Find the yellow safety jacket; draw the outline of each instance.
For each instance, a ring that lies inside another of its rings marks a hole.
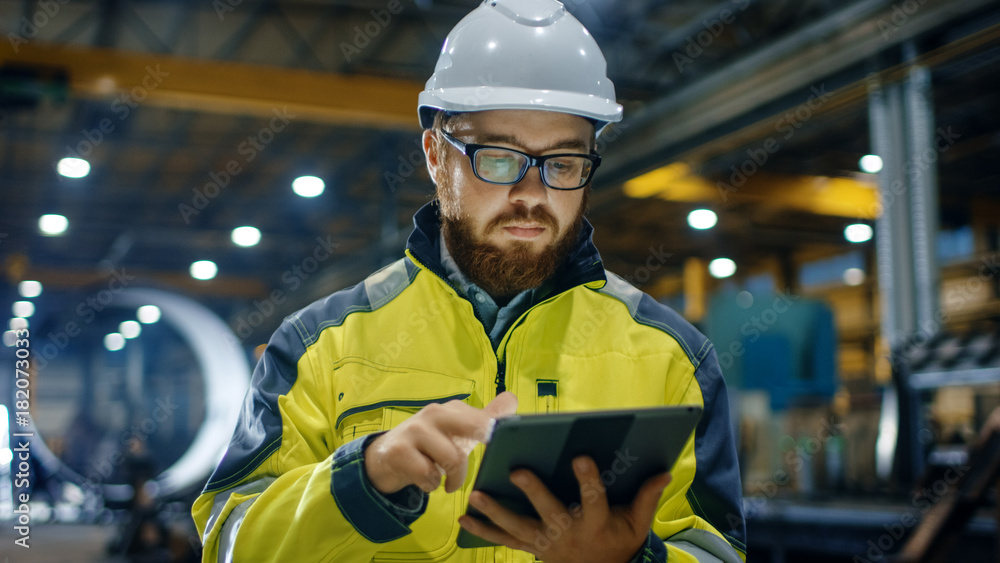
[[[274,334],[254,372],[252,385],[228,450],[193,507],[193,516],[204,545],[204,561],[344,562],[437,561],[453,563],[532,563],[532,555],[502,547],[461,550],[455,543],[483,446],[474,449],[465,486],[451,495],[441,488],[428,495],[413,486],[388,497],[377,494],[364,473],[363,447],[372,434],[391,429],[425,405],[457,399],[481,409],[496,396],[499,382],[519,398],[518,414],[682,404],[702,405],[705,413],[672,473],[672,481],[663,493],[649,539],[634,561],[745,561],[745,534],[740,481],[724,383],[712,343],[673,311],[604,269],[586,224],[578,246],[556,278],[553,292],[519,317],[495,350],[470,304],[448,284],[439,260],[437,207],[432,203],[418,212],[405,256],[355,286],[335,293],[289,316]]]

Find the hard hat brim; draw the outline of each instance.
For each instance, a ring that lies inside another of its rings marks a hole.
[[[620,122],[623,115],[623,109],[621,105],[604,97],[556,90],[534,90],[523,88],[484,86],[426,90],[420,93],[418,99],[418,109],[421,126],[425,129],[432,128],[434,116],[437,111],[464,112],[504,109],[522,109],[561,112],[592,119],[600,123],[599,128],[609,122]]]

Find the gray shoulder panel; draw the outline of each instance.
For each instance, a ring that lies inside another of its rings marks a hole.
[[[400,259],[369,276],[364,282],[365,289],[372,311],[377,309],[390,301],[407,287],[411,281],[407,269],[405,259]]]
[[[627,307],[631,316],[635,319],[639,305],[643,296],[643,292],[631,285],[618,275],[606,270],[607,282],[599,291],[610,295],[623,302]]]
[[[702,529],[689,528],[678,533],[667,539],[666,543],[673,545],[696,557],[699,563],[709,562],[714,563],[744,563],[737,552],[728,542],[718,536]]]
[[[620,300],[626,305],[632,318],[639,323],[659,329],[673,337],[678,343],[696,370],[712,348],[708,339],[671,308],[658,302],[614,273],[606,271],[607,283],[599,291]]]

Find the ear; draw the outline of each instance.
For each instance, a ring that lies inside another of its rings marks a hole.
[[[440,163],[438,151],[437,137],[435,131],[429,129],[423,131],[422,138],[422,145],[425,156],[426,165],[431,181],[437,184],[436,177],[436,172],[439,167]]]

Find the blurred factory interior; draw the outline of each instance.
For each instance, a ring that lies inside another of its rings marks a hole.
[[[918,560],[998,561],[998,428],[986,420],[1000,405],[1000,171],[1000,1],[989,0],[567,0],[567,9],[589,28],[604,52],[626,119],[605,132],[589,215],[606,267],[680,312],[714,340],[737,417],[751,561],[881,561],[892,554]],[[188,560],[198,549],[187,509],[225,447],[258,351],[286,315],[401,257],[413,213],[434,194],[419,148],[416,101],[449,29],[478,3],[474,0],[0,0],[0,292],[5,335],[0,350],[0,554],[16,555],[15,433],[19,433],[16,329],[30,328],[33,502],[33,556],[63,548],[76,562],[131,559],[151,536],[163,560]]]

